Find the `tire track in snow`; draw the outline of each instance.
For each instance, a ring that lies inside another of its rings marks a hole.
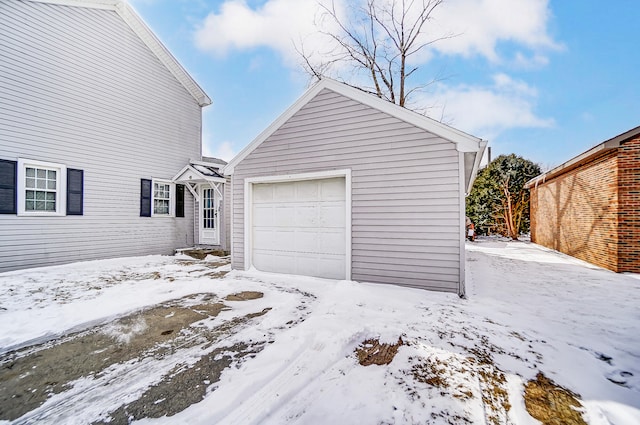
[[[217,422],[221,425],[245,425],[262,423],[298,394],[311,381],[321,375],[335,363],[340,360],[341,351],[331,355],[328,351],[324,340],[317,341],[310,347],[303,350],[293,358],[289,365],[281,371],[264,386],[243,401],[239,406]]]

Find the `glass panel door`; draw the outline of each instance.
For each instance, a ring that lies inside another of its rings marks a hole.
[[[215,245],[219,244],[219,223],[218,210],[219,206],[218,197],[216,191],[209,187],[204,186],[201,188],[200,207],[200,244],[211,244]]]

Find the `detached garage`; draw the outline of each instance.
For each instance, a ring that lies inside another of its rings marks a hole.
[[[231,238],[232,268],[242,270],[254,268],[262,271],[400,285],[464,294],[464,198],[474,179],[486,142],[362,91],[329,79],[323,79],[311,88],[291,107],[226,166],[222,172],[231,177],[232,193],[232,219]]]

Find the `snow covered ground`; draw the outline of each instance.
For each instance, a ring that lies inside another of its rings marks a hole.
[[[138,423],[311,424],[321,423],[434,424],[466,423],[539,424],[525,412],[524,384],[541,372],[556,383],[582,396],[583,417],[590,425],[640,424],[640,280],[635,276],[616,274],[530,243],[481,240],[467,245],[467,300],[453,295],[390,286],[251,272],[232,272],[222,279],[212,279],[215,263],[156,256],[98,261],[0,274],[0,353],[107,322],[134,310],[192,294],[213,293],[219,298],[241,291],[261,291],[265,297],[244,304],[231,302],[232,310],[221,312],[215,323],[271,307],[269,312],[214,345],[220,349],[241,342],[264,342],[266,347],[255,356],[224,370],[218,382],[208,382],[208,396],[172,417],[142,420]],[[61,417],[48,417],[48,423],[89,423],[119,407],[124,400],[111,396],[108,384],[91,402],[76,404]],[[390,343],[403,341],[394,360],[388,365],[361,366],[354,352],[363,341],[371,338]],[[48,409],[66,396],[64,392],[53,397],[39,409]],[[96,377],[84,377],[74,384],[79,388]],[[162,373],[167,359],[154,366]]]

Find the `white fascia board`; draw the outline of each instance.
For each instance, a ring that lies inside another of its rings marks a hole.
[[[30,1],[40,3],[44,3],[57,5],[68,6],[91,8],[95,9],[114,10],[118,3],[119,3],[123,0],[28,0]]]
[[[122,0],[30,0],[35,2],[75,7],[80,7],[115,11],[154,54],[159,60],[192,96],[197,101],[199,106],[203,107],[212,104],[211,100],[203,90],[162,43],[148,26],[126,1]]]
[[[172,181],[182,180],[181,179],[182,175],[188,170],[190,169],[190,165],[188,165],[182,168],[172,179]]]
[[[482,140],[480,143],[480,151],[476,152],[476,157],[474,163],[469,179],[466,183],[466,194],[468,195],[477,176],[478,171],[480,163],[482,159],[486,148],[488,144],[488,141]]]
[[[184,181],[196,183],[208,182],[217,183],[226,183],[226,179],[218,177],[206,176],[190,165],[187,165],[171,179],[173,182],[177,182]],[[191,173],[195,175],[198,179],[186,179],[182,177]]]
[[[480,150],[481,139],[470,135],[420,114],[379,98],[371,94],[337,81],[327,78],[323,78],[305,92],[302,96],[240,152],[222,169],[223,174],[228,175],[233,174],[236,165],[245,158],[272,134],[322,90],[325,88],[364,104],[441,137],[454,143],[458,152],[476,152]]]

